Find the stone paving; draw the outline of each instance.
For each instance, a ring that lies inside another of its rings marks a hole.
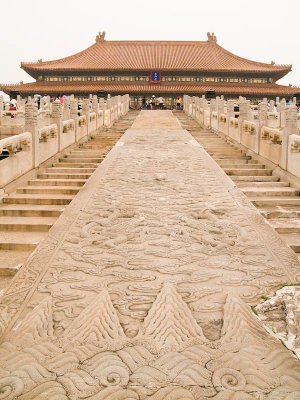
[[[54,225],[28,261],[18,273],[1,299],[0,399],[68,399],[111,400],[115,399],[162,400],[300,399],[300,362],[261,323],[250,307],[282,285],[300,282],[300,265],[297,257],[259,213],[247,198],[169,111],[143,111],[101,164]]]

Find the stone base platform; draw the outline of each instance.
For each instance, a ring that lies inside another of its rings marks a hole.
[[[291,400],[300,399],[300,365],[296,358],[261,323],[250,307],[258,303],[263,296],[271,296],[280,285],[300,283],[300,266],[297,258],[239,189],[169,111],[142,111],[132,126],[119,141],[57,221],[27,263],[18,273],[1,299],[0,395],[1,399],[178,400],[244,400],[248,399]]]

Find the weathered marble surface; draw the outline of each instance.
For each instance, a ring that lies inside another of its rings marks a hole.
[[[259,399],[294,400],[300,398],[300,365],[290,352],[265,329],[248,305],[257,303],[262,296],[270,295],[283,283],[300,282],[300,266],[296,257],[232,182],[187,132],[183,130],[170,111],[143,111],[57,222],[26,265],[22,268],[1,300],[0,399],[79,399],[100,400],[127,399],[152,400]]]

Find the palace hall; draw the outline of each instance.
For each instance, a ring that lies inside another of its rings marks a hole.
[[[176,97],[185,94],[193,96],[205,95],[210,92],[230,98],[237,98],[242,95],[252,99],[273,98],[277,96],[289,98],[300,93],[300,88],[280,85],[275,83],[291,70],[292,65],[277,65],[273,61],[269,64],[249,60],[233,54],[220,46],[214,33],[207,33],[207,41],[110,41],[105,39],[105,32],[100,32],[97,36],[94,44],[79,53],[53,61],[21,62],[21,68],[34,78],[36,82],[13,85],[0,85],[0,89],[9,94],[18,93],[24,96],[37,94],[42,95],[65,95],[74,94],[79,97],[102,92],[114,95],[123,95],[129,93],[132,105],[141,104],[143,97],[158,96],[163,96],[166,104],[174,104]]]

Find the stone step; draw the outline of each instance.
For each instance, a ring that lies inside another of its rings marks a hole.
[[[202,142],[201,145],[202,143],[203,148],[207,151],[228,152],[235,151],[239,152],[242,150],[239,150],[233,147],[228,144],[221,145],[215,144],[206,144]]]
[[[41,231],[25,232],[20,231],[10,232],[6,232],[0,231],[0,242],[2,246],[6,246],[12,243],[14,243],[18,245],[28,245],[35,246],[42,240],[46,233]]]
[[[226,151],[222,151],[214,150],[216,151],[210,150],[205,150],[212,156],[216,156],[213,158],[221,158],[225,156],[227,157],[229,156],[232,158],[238,157],[242,155],[246,155],[243,152],[239,151],[232,150]]]
[[[285,188],[279,187],[274,188],[272,187],[269,188],[265,187],[261,188],[257,187],[255,188],[247,187],[245,188],[241,188],[244,194],[245,194],[250,197],[255,197],[268,196],[266,197],[273,196],[298,196],[298,191],[292,188],[288,187],[283,187]]]
[[[274,197],[264,197],[251,198],[252,203],[256,206],[260,208],[261,207],[268,206],[266,207],[275,206],[286,206],[290,205],[295,206],[300,206],[300,196],[298,196],[292,197],[294,196],[278,197],[274,196]]]
[[[106,155],[106,152],[100,151],[98,151],[92,154],[88,153],[91,155],[87,156],[86,157],[85,152],[80,152],[82,151],[74,153],[73,151],[70,155],[70,158],[73,160],[78,159],[80,160],[89,157],[94,160],[100,160],[100,162],[102,162]]]
[[[16,274],[23,264],[27,259],[31,253],[31,251],[9,251],[4,250],[0,251],[0,289],[3,289],[3,277],[12,277]],[[7,285],[6,283],[4,287],[8,286]]]
[[[269,222],[273,227],[279,234],[300,234],[300,219],[293,218],[290,219],[269,219]]]
[[[21,205],[15,204],[2,204],[0,208],[0,216],[6,216],[39,217],[59,217],[65,207],[58,205],[37,205],[25,204]]]
[[[67,186],[27,186],[25,187],[17,188],[16,193],[37,194],[41,193],[42,194],[59,194],[72,195],[76,195],[80,189],[80,187],[76,186],[75,187]]]
[[[62,161],[58,163],[54,163],[52,166],[52,167],[59,168],[81,168],[79,169],[85,168],[83,169],[90,168],[97,168],[99,164],[91,163],[83,163],[79,162],[77,163],[73,162],[69,162],[66,160],[67,161]]]
[[[287,219],[292,218],[290,219],[296,218],[300,218],[300,209],[295,210],[285,209],[281,207],[277,207],[272,209],[266,208],[260,208],[260,210],[267,219]]]
[[[246,163],[248,164],[235,164],[231,167],[228,165],[225,166],[219,165],[225,169],[231,168],[244,170],[245,169],[265,169],[265,165],[261,164],[252,164]]]
[[[214,156],[213,155],[213,159],[224,160],[230,160],[234,159],[241,160],[251,160],[252,157],[251,156],[243,155],[234,156],[234,157],[231,155],[218,154]]]
[[[300,253],[300,235],[296,233],[283,233],[279,235],[292,249],[294,251],[297,253]]]
[[[245,181],[247,182],[239,181],[235,181],[235,184],[240,188],[243,190],[245,189],[262,188],[268,188],[272,187],[276,188],[283,187],[289,187],[289,182],[280,181],[276,182],[277,181],[263,182],[253,182]]]
[[[224,172],[228,175],[241,176],[269,176],[272,174],[272,170],[270,169],[249,169],[229,168],[224,168]]]
[[[46,168],[45,172],[48,173],[86,173],[90,173],[92,174],[95,170],[97,168],[68,168],[62,167],[60,168],[56,167],[52,167],[50,168]]]
[[[239,165],[258,165],[258,161],[256,160],[247,159],[243,158],[225,159],[218,159],[214,158],[215,161],[222,167],[232,166]]]
[[[5,216],[0,216],[0,231],[48,231],[57,219],[54,217],[15,217],[13,218]]]
[[[89,158],[103,159],[103,158],[99,152],[100,151],[94,151],[86,150],[82,151],[82,149],[77,149],[79,150],[74,150],[65,158]],[[103,152],[102,154],[104,155],[105,153]]]
[[[35,179],[37,180],[32,180],[27,183],[31,186],[76,186],[81,187],[85,184],[86,180],[87,179]]]
[[[70,203],[74,197],[75,196],[67,195],[62,195],[64,194],[59,195],[51,194],[53,195],[47,194],[35,194],[37,195],[29,194],[14,194],[7,197],[3,198],[3,203],[8,204],[42,204],[46,205],[49,204],[66,205]]]
[[[84,164],[89,163],[98,164],[102,162],[104,158],[99,158],[101,157],[96,158],[90,157],[91,158],[85,157],[78,157],[72,154],[64,158],[60,158],[59,161],[59,162],[66,163],[82,163]]]
[[[0,251],[3,250],[11,250],[29,252],[29,251],[31,252],[36,248],[37,244],[27,243],[16,243],[12,242],[6,243],[1,243],[0,241]]]
[[[78,179],[80,180],[87,179],[92,175],[91,173],[87,174],[81,173],[82,174],[75,173],[71,174],[73,173],[66,174],[68,173],[42,173],[38,175],[39,180],[40,179]]]
[[[279,180],[280,179],[276,176],[271,175],[267,176],[254,176],[248,175],[250,176],[230,176],[230,177],[235,183],[240,182],[247,182],[247,183],[250,187],[251,182],[278,182]]]

